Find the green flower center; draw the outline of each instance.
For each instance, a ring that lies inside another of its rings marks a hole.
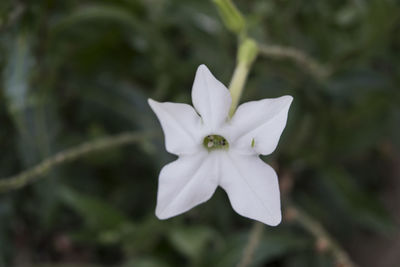
[[[229,148],[229,144],[225,138],[219,135],[209,135],[205,137],[203,141],[203,146],[209,151],[217,150],[222,149],[226,150]]]

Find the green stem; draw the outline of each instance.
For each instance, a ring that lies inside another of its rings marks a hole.
[[[237,107],[243,91],[245,82],[246,82],[247,78],[250,68],[248,68],[245,63],[240,63],[236,65],[229,88],[232,98],[232,102],[229,113],[229,116],[232,117]]]
[[[229,113],[229,116],[232,117],[238,105],[240,99],[250,70],[253,63],[257,56],[258,52],[258,47],[255,41],[249,38],[243,40],[239,46],[237,58],[237,62],[232,78],[229,88],[232,98],[232,102]]]

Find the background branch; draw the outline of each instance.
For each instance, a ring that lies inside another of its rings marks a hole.
[[[59,152],[43,161],[35,166],[16,175],[6,178],[0,180],[0,193],[20,188],[36,180],[52,168],[71,161],[83,156],[89,153],[109,148],[138,142],[147,139],[153,135],[146,133],[127,132],[113,136],[101,138],[97,140],[87,142],[72,148]]]
[[[292,60],[301,66],[305,67],[309,73],[318,79],[325,79],[331,74],[331,70],[324,66],[320,63],[300,50],[294,48],[275,45],[271,45],[259,44],[259,52],[261,56],[280,59],[288,59]]]
[[[288,217],[294,220],[301,225],[304,229],[310,233],[316,238],[317,244],[317,248],[321,251],[330,251],[333,255],[336,261],[336,266],[341,267],[356,267],[357,265],[353,263],[346,251],[334,240],[320,222],[313,218],[301,209],[290,204],[287,208],[287,214],[291,214]]]
[[[243,251],[243,255],[237,267],[247,267],[251,265],[255,251],[257,248],[260,242],[264,227],[264,225],[256,220],[253,225],[249,235],[248,241]]]

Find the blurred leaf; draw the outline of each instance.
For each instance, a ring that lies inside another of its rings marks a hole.
[[[203,255],[204,250],[209,243],[216,238],[215,232],[211,229],[205,226],[196,226],[184,227],[180,226],[180,227],[171,228],[168,232],[168,237],[172,245],[181,253],[193,261],[195,261]]]
[[[18,145],[19,159],[19,165],[22,168],[30,167],[38,162],[52,153],[53,147],[53,141],[58,131],[59,124],[57,116],[54,111],[55,107],[50,95],[46,91],[46,84],[39,90],[35,84],[35,80],[41,78],[41,68],[37,63],[33,52],[34,36],[28,31],[22,31],[17,33],[7,35],[7,44],[6,65],[4,75],[4,88],[7,104],[8,111],[16,129],[16,145]],[[52,215],[57,207],[57,197],[54,193],[58,182],[55,179],[42,182],[40,191],[34,186],[36,203],[42,209],[37,209],[33,202],[30,202],[23,208],[33,216],[37,216],[40,218],[38,222],[44,225],[51,224]],[[51,171],[49,175],[55,173]]]
[[[128,221],[126,217],[112,206],[108,203],[100,199],[95,197],[82,194],[75,191],[69,188],[65,187],[59,190],[59,194],[62,201],[81,216],[84,220],[88,228],[94,231],[97,230],[108,230],[117,228],[121,226]]]
[[[130,260],[122,265],[121,267],[166,267],[171,266],[163,261],[154,257],[141,257],[143,258],[139,258]]]
[[[126,82],[116,84],[104,77],[96,86],[98,88],[95,92],[89,91],[82,93],[82,98],[86,101],[87,105],[98,106],[105,113],[103,117],[113,115],[109,118],[114,122],[116,122],[118,118],[127,130],[134,128],[140,130],[147,131],[151,129],[155,129],[160,132],[160,137],[163,136],[157,120],[147,103],[147,98],[137,85],[131,85]],[[140,143],[141,148],[155,159],[157,159],[154,164],[160,163],[158,167],[161,167],[163,163],[170,161],[171,157],[165,153],[156,153],[164,149],[163,139],[157,137],[153,142],[145,141]]]
[[[82,7],[76,10],[69,15],[65,17],[60,20],[53,26],[52,31],[56,34],[61,31],[68,28],[73,27],[78,27],[78,24],[92,21],[96,22],[101,22],[105,20],[120,23],[129,27],[132,29],[137,29],[140,24],[136,19],[134,15],[127,10],[117,6],[109,5],[101,5],[97,4],[97,5]]]
[[[311,249],[308,250],[290,254],[284,259],[285,265],[283,266],[292,267],[338,267],[335,265],[335,261],[330,254],[331,253],[322,253],[315,250],[311,248]]]
[[[342,168],[335,168],[331,167],[320,171],[323,173],[323,183],[329,187],[332,201],[338,205],[341,209],[345,211],[348,217],[359,224],[376,231],[380,231],[386,233],[395,229],[394,222],[375,195],[364,191],[362,187],[358,185],[352,176]]]
[[[305,248],[309,245],[307,239],[300,235],[297,235],[292,232],[283,229],[280,231],[275,228],[274,230],[264,232],[259,245],[254,254],[252,266],[261,266],[291,252],[297,251]],[[216,267],[217,266],[223,267],[234,266],[240,261],[246,242],[247,244],[248,234],[236,234],[227,240],[227,247],[223,253],[218,258]]]
[[[228,85],[235,65],[237,44],[236,36],[224,28],[216,6],[210,1],[186,0],[165,0],[17,1],[5,0],[0,2],[0,67],[2,71],[0,97],[0,146],[3,156],[0,160],[0,173],[5,176],[19,172],[57,151],[99,136],[139,129],[158,131],[158,136],[138,149],[134,146],[109,150],[52,170],[48,179],[2,197],[0,207],[0,266],[13,266],[21,257],[21,251],[27,252],[28,262],[61,265],[65,262],[94,263],[104,266],[119,266],[125,264],[133,266],[236,266],[247,240],[249,221],[233,212],[223,190],[219,189],[210,201],[185,215],[166,221],[159,221],[154,214],[157,191],[157,178],[163,165],[176,158],[165,151],[161,127],[146,103],[148,96],[160,101],[191,103],[190,92],[197,65],[205,63],[218,79]],[[292,173],[296,179],[290,196],[323,223],[337,240],[364,253],[359,259],[377,267],[389,253],[395,254],[394,236],[379,236],[394,227],[385,207],[395,216],[398,209],[395,165],[400,133],[400,79],[400,23],[399,5],[397,0],[317,1],[234,1],[241,13],[246,14],[246,29],[249,37],[266,44],[289,46],[303,51],[333,69],[332,75],[324,81],[315,81],[290,60],[257,60],[250,74],[241,102],[290,94],[295,97],[287,125],[276,151],[266,159],[277,163],[279,173]],[[312,238],[292,224],[284,224],[264,232],[253,266],[285,266],[298,267],[331,266],[331,255],[316,252]],[[367,229],[370,242],[359,242]],[[244,27],[240,17],[236,29]],[[58,236],[68,236],[60,244]]]
[[[30,42],[26,33],[21,33],[14,38],[9,46],[9,49],[7,61],[7,65],[4,72],[4,88],[10,113],[15,116],[20,112],[28,105],[28,101],[27,97],[31,72],[34,62],[31,52]]]
[[[123,244],[123,248],[127,256],[135,258],[135,256],[140,255],[145,251],[154,251],[156,245],[158,245],[159,241],[167,232],[168,227],[171,225],[166,222],[156,219],[154,215],[150,215],[149,217],[139,222],[135,222],[135,227],[130,227],[131,232],[126,232],[121,235],[121,241]]]
[[[7,197],[7,198],[2,197],[0,204],[0,266],[7,266],[7,256],[11,254],[15,247],[12,243],[12,235],[11,237],[12,226],[7,222],[14,219],[11,199]]]

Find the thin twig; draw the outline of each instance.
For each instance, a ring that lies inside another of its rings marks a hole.
[[[144,133],[128,132],[109,137],[105,137],[94,141],[90,141],[69,149],[59,152],[43,161],[35,166],[16,175],[6,178],[0,179],[0,193],[20,188],[36,180],[52,168],[62,164],[76,159],[89,153],[109,148],[138,142],[150,137],[152,136],[148,133]]]
[[[263,224],[257,221],[255,221],[249,235],[248,241],[243,251],[243,255],[237,267],[246,267],[250,266],[253,261],[253,257],[256,250],[260,242],[264,226]]]
[[[320,63],[300,50],[295,48],[281,46],[275,45],[271,45],[259,44],[259,51],[261,56],[269,57],[273,58],[282,59],[290,59],[294,61],[301,66],[305,67],[308,71],[311,74],[318,79],[325,79],[331,74],[331,70],[324,66]]]
[[[287,212],[292,215],[290,217],[299,223],[303,228],[309,232],[316,238],[317,244],[317,249],[324,251],[330,251],[335,258],[337,267],[356,267],[357,265],[352,261],[347,253],[330,235],[324,228],[320,222],[313,218],[300,208],[291,205],[287,208]]]

